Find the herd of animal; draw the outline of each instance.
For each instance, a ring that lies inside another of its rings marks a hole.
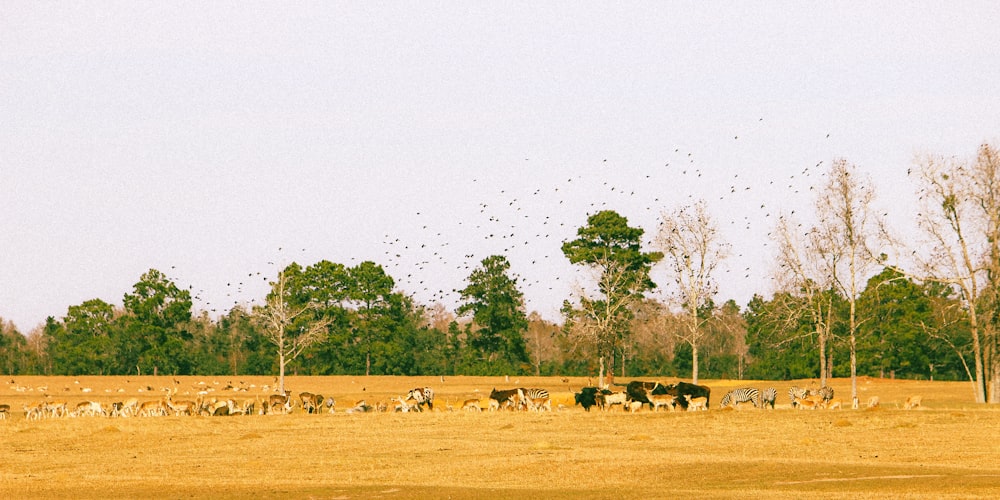
[[[307,414],[333,413],[337,410],[334,398],[308,392],[300,392],[296,401],[290,392],[239,399],[200,396],[194,400],[175,400],[176,388],[166,391],[166,397],[142,401],[132,398],[110,403],[87,401],[72,404],[47,398],[37,403],[22,405],[26,420],[60,417],[108,416],[113,417],[142,417],[194,415],[210,416],[288,414],[297,406]],[[689,411],[709,410],[711,388],[681,381],[673,384],[644,381],[633,381],[623,385],[615,384],[622,390],[614,391],[609,387],[584,387],[574,395],[575,403],[589,412],[593,406],[605,411],[617,406],[626,411],[637,411],[647,406],[650,410]],[[548,390],[540,388],[515,388],[498,390],[494,387],[485,403],[479,398],[465,399],[458,408],[450,404],[446,405],[448,410],[483,411],[552,411],[552,400]],[[434,409],[435,391],[430,387],[418,387],[385,402],[370,403],[363,399],[344,410],[347,414],[373,412],[420,412]],[[791,407],[801,409],[840,409],[844,406],[831,387],[801,388],[793,386],[788,391]],[[778,393],[772,386],[762,389],[744,387],[731,390],[721,397],[719,409],[736,408],[746,403],[758,408],[774,408]],[[921,396],[910,396],[905,403],[903,409],[913,409],[922,405]],[[10,404],[0,404],[0,420],[7,418],[11,411]],[[868,408],[879,407],[879,398],[875,396],[868,400]]]

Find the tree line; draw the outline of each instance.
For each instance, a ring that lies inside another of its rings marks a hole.
[[[1000,346],[997,333],[1000,290],[1000,154],[987,144],[970,159],[923,157],[912,171],[922,200],[917,215],[923,241],[904,243],[892,235],[873,205],[874,187],[859,168],[843,160],[834,161],[818,189],[813,217],[807,223],[782,213],[771,235],[778,245],[774,275],[780,287],[769,297],[758,295],[744,305],[718,299],[716,270],[731,253],[704,201],[665,213],[648,249],[641,243],[645,231],[611,209],[592,214],[561,250],[571,263],[594,271],[595,281],[564,300],[562,322],[553,323],[526,311],[518,279],[504,255],[489,255],[468,276],[454,312],[439,304],[419,304],[396,287],[394,278],[372,260],[352,267],[324,260],[305,267],[295,262],[277,272],[267,296],[259,305],[236,306],[217,319],[193,310],[191,295],[155,268],[143,274],[118,307],[99,299],[85,301],[25,335],[0,319],[0,370],[13,374],[189,374],[244,375],[283,374],[485,375],[522,374],[592,376],[657,376],[777,379],[851,377],[854,396],[857,376],[870,376],[970,381],[976,401],[997,402],[1000,379]],[[667,271],[668,282],[654,283],[649,273],[657,264]],[[671,300],[656,300],[648,293],[657,288],[669,289]]]

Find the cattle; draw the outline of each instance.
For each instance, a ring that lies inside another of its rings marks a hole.
[[[494,388],[489,395],[490,400],[496,401],[497,408],[516,408],[520,403],[520,394],[522,394],[521,389],[511,389],[499,391]]]
[[[575,403],[583,407],[585,411],[590,411],[590,408],[598,404],[598,396],[604,393],[603,391],[597,387],[583,387],[580,393],[574,393]]]
[[[418,388],[420,387],[409,390],[406,399],[414,399],[418,405],[417,411],[420,411],[420,406],[426,405],[429,410],[433,410],[434,390],[430,387]]]
[[[631,381],[626,386],[625,392],[627,396],[627,401],[638,401],[644,404],[651,404],[647,396],[647,392],[658,395],[667,394],[668,387],[658,382],[638,381]]]
[[[680,404],[682,409],[686,410],[690,398],[694,398],[705,397],[706,408],[710,401],[710,394],[711,390],[708,386],[697,385],[681,381],[676,384],[672,384],[666,387],[663,391],[658,393],[656,389],[652,389],[655,394],[668,394],[674,396],[678,404]]]

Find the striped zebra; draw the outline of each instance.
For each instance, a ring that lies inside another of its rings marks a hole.
[[[828,386],[824,386],[817,389],[809,392],[813,395],[818,395],[822,397],[824,403],[829,402],[834,396],[834,389]]]
[[[777,396],[777,390],[773,387],[767,387],[761,391],[761,408],[765,408],[769,406],[774,409]]]
[[[410,390],[406,399],[414,399],[417,403],[416,410],[421,412],[421,406],[425,404],[427,405],[428,409],[433,410],[434,390],[430,387],[418,388],[420,387]]]
[[[755,388],[739,388],[731,391],[724,395],[720,404],[720,408],[724,408],[732,404],[735,408],[739,403],[751,402],[755,407],[759,407],[759,391]]]
[[[793,408],[797,406],[797,400],[804,399],[809,395],[809,390],[806,388],[800,388],[796,386],[792,386],[788,392],[789,397]]]
[[[519,388],[518,391],[520,399],[520,404],[529,410],[536,410],[547,409],[551,410],[550,395],[546,389],[534,388]]]

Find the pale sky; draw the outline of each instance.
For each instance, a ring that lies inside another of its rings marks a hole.
[[[773,246],[767,236],[779,211],[809,214],[820,175],[835,158],[845,158],[873,176],[880,202],[900,228],[912,223],[914,186],[905,176],[917,153],[970,156],[983,141],[1000,142],[1000,5],[996,2],[718,3],[496,2],[251,2],[0,2],[0,315],[26,333],[50,316],[62,318],[69,307],[96,297],[117,305],[147,269],[157,268],[200,297],[194,307],[215,312],[265,296],[267,277],[292,260],[307,265],[325,259],[350,265],[373,259],[424,305],[440,299],[451,309],[472,267],[489,254],[506,253],[531,309],[557,320],[559,305],[587,275],[574,271],[559,249],[592,212],[613,208],[653,237],[659,213],[705,198],[733,249],[716,298],[745,304],[754,293],[771,293]]]

